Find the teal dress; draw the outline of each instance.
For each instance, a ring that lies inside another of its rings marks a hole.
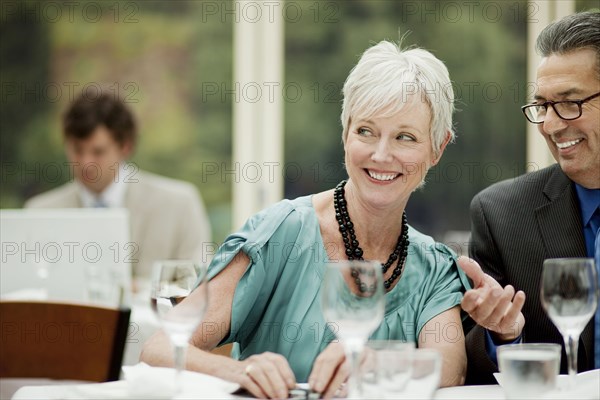
[[[230,333],[221,344],[237,342],[233,356],[240,359],[268,351],[281,354],[288,360],[298,382],[307,382],[315,357],[335,338],[324,319],[321,309],[320,289],[328,257],[310,195],[292,200],[283,200],[251,217],[239,232],[230,235],[219,249],[209,267],[208,275],[210,280],[226,267],[240,250],[250,257],[250,263],[234,291]],[[470,287],[467,278],[455,264],[456,255],[447,247],[409,227],[410,244],[403,274],[396,286],[386,296],[386,309],[383,322],[370,338],[377,339],[390,339],[416,342],[422,328],[431,319],[442,312],[460,304],[464,291]],[[434,340],[444,335],[451,340],[462,326],[444,326],[427,336]]]

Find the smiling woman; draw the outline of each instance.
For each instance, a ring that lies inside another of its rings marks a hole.
[[[376,260],[380,261],[385,285],[385,317],[371,337],[377,339],[413,341],[420,347],[437,349],[443,354],[442,386],[462,384],[465,374],[466,360],[459,305],[468,282],[456,265],[456,255],[448,248],[409,226],[405,208],[412,192],[421,185],[427,169],[438,162],[447,144],[453,138],[452,125],[453,95],[447,70],[441,61],[423,49],[402,50],[398,45],[383,41],[365,52],[345,83],[342,115],[345,161],[348,178],[331,190],[277,203],[250,218],[241,230],[229,236],[209,266],[210,296],[206,322],[194,335],[186,367],[237,382],[258,397],[286,397],[297,381],[310,383],[310,388],[330,398],[349,375],[345,357],[339,343],[333,343],[336,326],[329,326],[322,313],[320,295],[326,263],[342,260]],[[171,364],[168,340],[164,334],[158,334],[145,345],[142,360],[155,365]],[[240,348],[233,359],[208,353],[214,346],[235,341]],[[350,288],[358,296],[366,289],[348,274],[346,279],[357,284]],[[449,327],[458,333],[447,336]]]
[[[372,198],[373,205],[377,207],[385,207],[386,203],[397,204],[404,208],[412,192],[422,184],[429,168],[436,163],[439,157],[435,157],[430,132],[431,114],[428,107],[422,105],[415,95],[409,96],[403,108],[391,117],[373,117],[367,120],[358,119],[350,123],[348,136],[345,141],[345,160],[346,168],[357,190],[364,188],[372,195],[380,197],[379,201]],[[377,191],[366,189],[373,184],[379,186]],[[441,145],[444,148],[450,137],[449,133],[446,142]],[[357,182],[362,180],[365,184]]]

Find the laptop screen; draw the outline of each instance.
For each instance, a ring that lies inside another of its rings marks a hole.
[[[87,302],[111,307],[131,303],[131,282],[129,214],[126,209],[81,209],[34,209],[0,210],[0,239],[1,243],[0,272],[0,298],[19,300],[44,299],[58,301]]]

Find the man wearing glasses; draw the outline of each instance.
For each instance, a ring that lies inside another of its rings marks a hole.
[[[586,12],[568,16],[546,27],[538,37],[536,48],[543,58],[538,68],[534,102],[521,108],[528,122],[536,124],[557,163],[549,167],[506,181],[495,184],[476,195],[471,204],[472,225],[470,255],[482,267],[485,276],[473,262],[463,258],[460,264],[474,281],[474,288],[466,293],[462,305],[477,324],[466,336],[468,363],[467,384],[495,383],[492,373],[497,371],[496,346],[516,342],[542,342],[563,344],[562,337],[545,313],[540,302],[540,281],[544,259],[566,257],[595,257],[595,241],[600,231],[600,12]],[[579,372],[600,367],[600,318],[598,311],[580,336],[578,360]],[[563,347],[561,373],[566,373],[566,358]]]

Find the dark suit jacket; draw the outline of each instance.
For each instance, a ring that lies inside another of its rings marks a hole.
[[[472,223],[469,253],[481,266],[483,270],[494,278],[503,286],[510,284],[517,290],[523,290],[527,296],[523,311],[526,321],[523,331],[523,342],[549,342],[563,344],[562,337],[545,313],[540,300],[540,285],[543,261],[548,258],[573,257],[587,257],[579,204],[572,181],[563,173],[557,163],[544,169],[492,185],[475,196],[471,204],[471,219]],[[497,367],[488,357],[485,346],[484,328],[473,326],[466,336],[468,361],[467,384],[478,384],[495,383],[492,373],[497,371]],[[579,372],[593,369],[594,357],[593,318],[581,335],[578,354]],[[563,345],[561,373],[567,373],[566,356]]]

